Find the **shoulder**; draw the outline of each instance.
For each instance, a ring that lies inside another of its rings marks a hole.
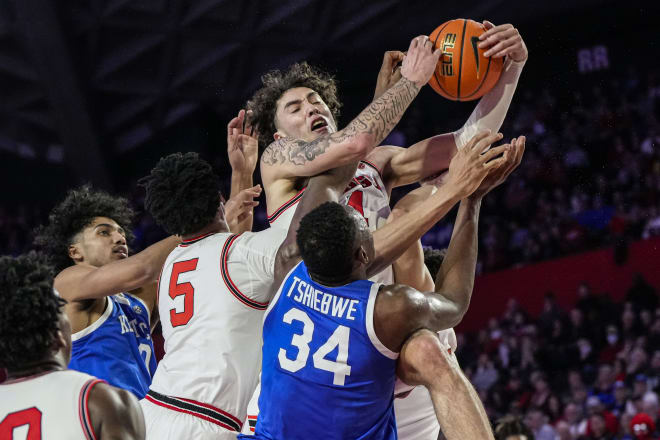
[[[401,153],[406,151],[406,148],[395,146],[384,145],[376,148],[367,155],[365,161],[375,166],[383,179],[387,180],[387,176],[390,172],[391,168],[391,164],[395,157]]]
[[[393,284],[389,285],[383,285],[379,290],[376,305],[376,309],[381,308],[391,313],[401,313],[407,316],[415,315],[422,313],[428,309],[428,302],[425,294],[409,286],[401,284]]]
[[[286,237],[288,231],[281,228],[270,228],[257,232],[247,232],[233,238],[232,248],[239,250],[243,254],[254,254],[274,257],[278,249]]]
[[[104,382],[100,382],[95,385],[90,392],[89,399],[89,408],[93,424],[96,432],[99,433],[101,425],[105,424],[112,425],[119,424],[123,425],[126,429],[125,433],[142,430],[144,429],[144,422],[141,408],[137,399],[130,391],[114,387]]]
[[[366,161],[370,162],[382,169],[387,165],[392,158],[406,149],[398,146],[383,145],[377,147],[370,152],[366,157]]]
[[[393,352],[399,352],[407,337],[416,330],[421,329],[428,315],[429,306],[424,294],[409,286],[398,284],[381,286],[374,306],[373,323],[376,334],[385,346]]]
[[[58,292],[61,297],[67,300],[71,300],[71,292],[70,287],[82,277],[94,269],[92,266],[82,265],[73,265],[68,267],[57,274],[54,279],[53,285],[54,289]]]

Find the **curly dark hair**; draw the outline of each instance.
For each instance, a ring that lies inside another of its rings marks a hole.
[[[527,440],[534,440],[535,437],[532,431],[519,418],[512,416],[505,416],[496,422],[496,426],[494,432],[496,440],[505,440],[511,436],[525,436]]]
[[[199,158],[197,153],[190,152],[185,154],[175,153],[160,159],[149,175],[139,180],[139,184],[146,188],[145,207],[157,223],[165,229],[169,234],[186,235],[196,232],[212,222],[217,213],[221,202],[218,178],[214,173],[210,164]]]
[[[38,227],[35,232],[34,244],[41,252],[49,258],[50,262],[58,272],[72,265],[73,261],[68,254],[68,247],[74,243],[75,237],[97,217],[106,217],[112,219],[125,231],[127,242],[131,242],[133,235],[130,227],[134,214],[134,212],[126,198],[113,196],[103,191],[95,190],[89,185],[85,185],[77,189],[70,190],[63,201],[53,208],[48,218],[48,224]]]
[[[55,294],[53,288],[54,271],[44,256],[34,252],[16,257],[4,256],[0,257],[0,325],[0,367],[14,370],[45,358],[57,336],[61,308],[66,302]]]
[[[443,262],[447,252],[447,249],[442,249],[440,250],[432,248],[423,248],[424,256],[424,263],[434,279],[437,275]]]
[[[305,62],[292,64],[286,71],[272,70],[261,77],[263,87],[255,92],[252,98],[247,103],[248,110],[252,110],[252,120],[259,133],[259,145],[261,151],[274,141],[273,135],[277,130],[275,126],[275,117],[279,98],[289,89],[299,87],[307,87],[318,93],[330,110],[336,123],[340,114],[341,103],[339,102],[336,81],[332,75],[317,68],[311,66]]]
[[[354,246],[358,230],[357,225],[345,207],[335,202],[325,202],[310,212],[302,218],[297,233],[297,243],[304,262],[310,272],[319,276],[326,280],[339,280],[346,277],[352,271]]]

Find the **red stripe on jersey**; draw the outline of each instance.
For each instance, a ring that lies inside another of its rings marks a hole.
[[[94,431],[89,412],[89,396],[92,388],[99,383],[104,383],[104,381],[99,379],[91,379],[82,387],[79,398],[79,417],[83,431],[88,440],[97,440],[97,437]]]
[[[287,210],[292,206],[298,203],[304,192],[307,187],[304,187],[295,195],[286,202],[282,204],[279,208],[274,211],[272,215],[266,216],[269,223],[273,222]]]
[[[247,306],[259,310],[265,310],[268,306],[268,302],[259,302],[251,299],[240,291],[231,278],[229,274],[227,262],[229,250],[232,245],[241,234],[230,236],[223,246],[221,257],[221,273],[223,281],[230,292],[241,302]]]
[[[215,232],[212,232],[204,234],[188,239],[184,240],[177,246],[182,247],[186,247],[199,241],[211,235],[215,235]]]
[[[381,170],[374,164],[373,163],[366,160],[362,160],[363,163],[372,167],[379,175],[381,179],[384,182],[383,176]]]
[[[222,427],[228,430],[236,432],[234,428],[205,415],[196,413],[191,411],[161,402],[146,394],[145,399],[152,403],[173,411],[185,413],[190,415],[207,421]]]
[[[226,416],[233,420],[240,425],[242,425],[242,421],[236,417],[229,413],[213,406],[209,404],[207,404],[200,402],[194,400],[177,397],[176,399],[184,401],[200,406],[213,410]]]

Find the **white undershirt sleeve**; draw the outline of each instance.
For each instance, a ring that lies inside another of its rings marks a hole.
[[[525,62],[516,62],[508,58],[504,64],[500,78],[492,90],[483,96],[466,122],[461,128],[453,133],[455,142],[458,149],[462,148],[478,131],[485,129],[489,129],[493,132],[497,132],[501,127],[508,110]]]

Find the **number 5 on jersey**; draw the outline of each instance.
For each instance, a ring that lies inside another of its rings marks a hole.
[[[179,296],[184,295],[184,305],[183,310],[178,312],[175,308],[170,309],[170,318],[172,327],[186,325],[192,317],[194,312],[194,288],[190,282],[178,283],[178,279],[180,274],[196,270],[198,259],[199,258],[173,263],[172,272],[169,285],[169,295],[172,300]]]
[[[345,385],[345,377],[350,375],[351,367],[347,364],[350,330],[347,326],[339,325],[328,339],[313,355],[313,364],[315,368],[334,373],[333,385]],[[314,323],[304,311],[292,307],[283,317],[284,323],[291,324],[294,320],[303,323],[303,334],[294,334],[290,344],[298,348],[298,353],[295,359],[288,359],[286,349],[280,348],[278,358],[281,368],[291,372],[296,372],[305,367],[309,354],[309,344],[313,339]],[[338,354],[335,361],[328,360],[324,357],[334,349],[338,346]]]

